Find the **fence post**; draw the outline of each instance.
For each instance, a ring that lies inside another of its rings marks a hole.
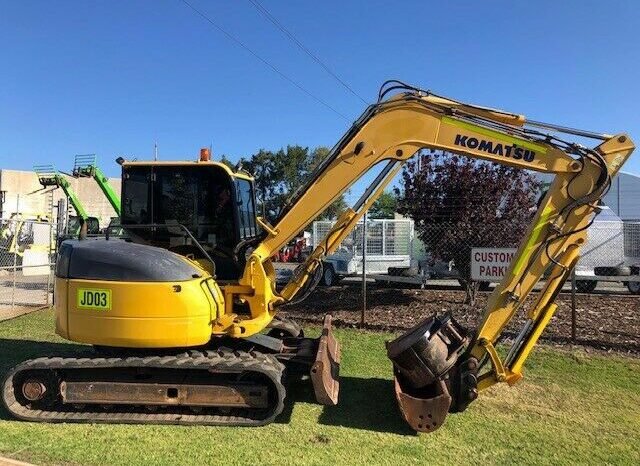
[[[17,194],[16,199],[16,212],[14,228],[15,228],[14,235],[15,250],[13,253],[13,280],[12,291],[11,312],[12,316],[15,311],[15,302],[16,286],[17,264],[17,259],[19,247],[18,243],[21,226],[20,222],[19,209],[19,194]]]
[[[575,266],[571,276],[571,340],[574,345],[577,341],[576,334],[576,281]]]
[[[53,222],[53,216],[51,216],[51,221],[49,225],[49,245],[47,259],[46,258],[48,268],[49,270],[47,276],[46,295],[46,299],[45,303],[47,306],[51,306],[50,298],[51,286],[52,264],[51,260],[52,260],[51,252],[52,253],[54,243],[53,238],[54,225]]]
[[[386,234],[387,224],[387,220],[382,220],[382,255],[385,256],[386,254]]]
[[[362,292],[363,304],[360,324],[363,328],[365,324],[365,316],[367,304],[367,295],[366,272],[366,265],[367,229],[367,215],[366,211],[363,217],[362,240]]]
[[[11,312],[12,316],[15,311],[15,301],[16,287],[17,265],[17,249],[18,247],[16,242],[16,250],[13,254],[13,280],[12,289]],[[16,233],[17,237],[19,223],[15,223]]]

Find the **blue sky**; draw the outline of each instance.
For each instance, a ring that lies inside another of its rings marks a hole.
[[[233,160],[263,148],[276,149],[287,144],[332,146],[365,107],[269,22],[246,0],[224,1],[189,0],[283,72],[348,117],[348,122],[307,96],[204,21],[179,0],[135,1],[0,1],[0,168],[30,169],[33,164],[52,162],[65,171],[71,168],[74,154],[97,153],[102,167],[111,175],[118,175],[115,156],[150,158],[157,139],[161,159],[195,158],[199,148],[213,143],[214,155],[226,154]],[[640,28],[640,2],[553,1],[523,2],[326,1],[320,2],[260,0],[266,8],[367,100],[373,101],[382,81],[395,77],[461,100],[526,114],[529,118],[603,132],[627,131],[640,142],[639,93],[640,50],[637,32]],[[640,174],[640,157],[636,153],[624,169]]]

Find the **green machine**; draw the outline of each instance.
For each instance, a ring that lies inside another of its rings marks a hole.
[[[40,183],[44,188],[51,187],[62,189],[74,210],[77,215],[69,217],[68,228],[68,233],[76,236],[81,233],[83,226],[86,226],[86,234],[100,234],[100,229],[99,220],[95,217],[89,216],[79,198],[71,186],[68,180],[52,165],[38,165],[33,167]]]
[[[94,179],[98,185],[117,215],[117,217],[121,217],[121,210],[120,199],[110,184],[109,184],[107,176],[97,166],[95,154],[86,154],[82,155],[76,155],[72,175],[77,178],[84,177],[90,177]]]

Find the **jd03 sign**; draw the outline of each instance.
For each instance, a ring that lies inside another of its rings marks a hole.
[[[480,281],[495,282],[501,281],[505,274],[516,252],[516,248],[472,248],[471,255],[471,276],[472,280]]]

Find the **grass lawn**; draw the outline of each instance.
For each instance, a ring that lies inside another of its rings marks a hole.
[[[11,420],[0,410],[0,454],[40,464],[128,465],[133,464],[439,464],[479,463],[596,464],[640,464],[640,360],[612,355],[591,355],[582,351],[568,352],[541,347],[530,357],[525,379],[515,387],[499,386],[487,391],[462,414],[450,415],[442,429],[430,435],[416,435],[407,429],[396,407],[390,376],[390,364],[386,358],[383,343],[390,335],[339,329],[337,335],[343,347],[342,382],[339,407],[326,408],[309,402],[311,389],[299,387],[292,392],[288,408],[277,423],[261,428],[229,428],[166,426],[33,424]],[[53,315],[49,310],[0,323],[0,375],[22,359],[75,348],[53,335]]]

